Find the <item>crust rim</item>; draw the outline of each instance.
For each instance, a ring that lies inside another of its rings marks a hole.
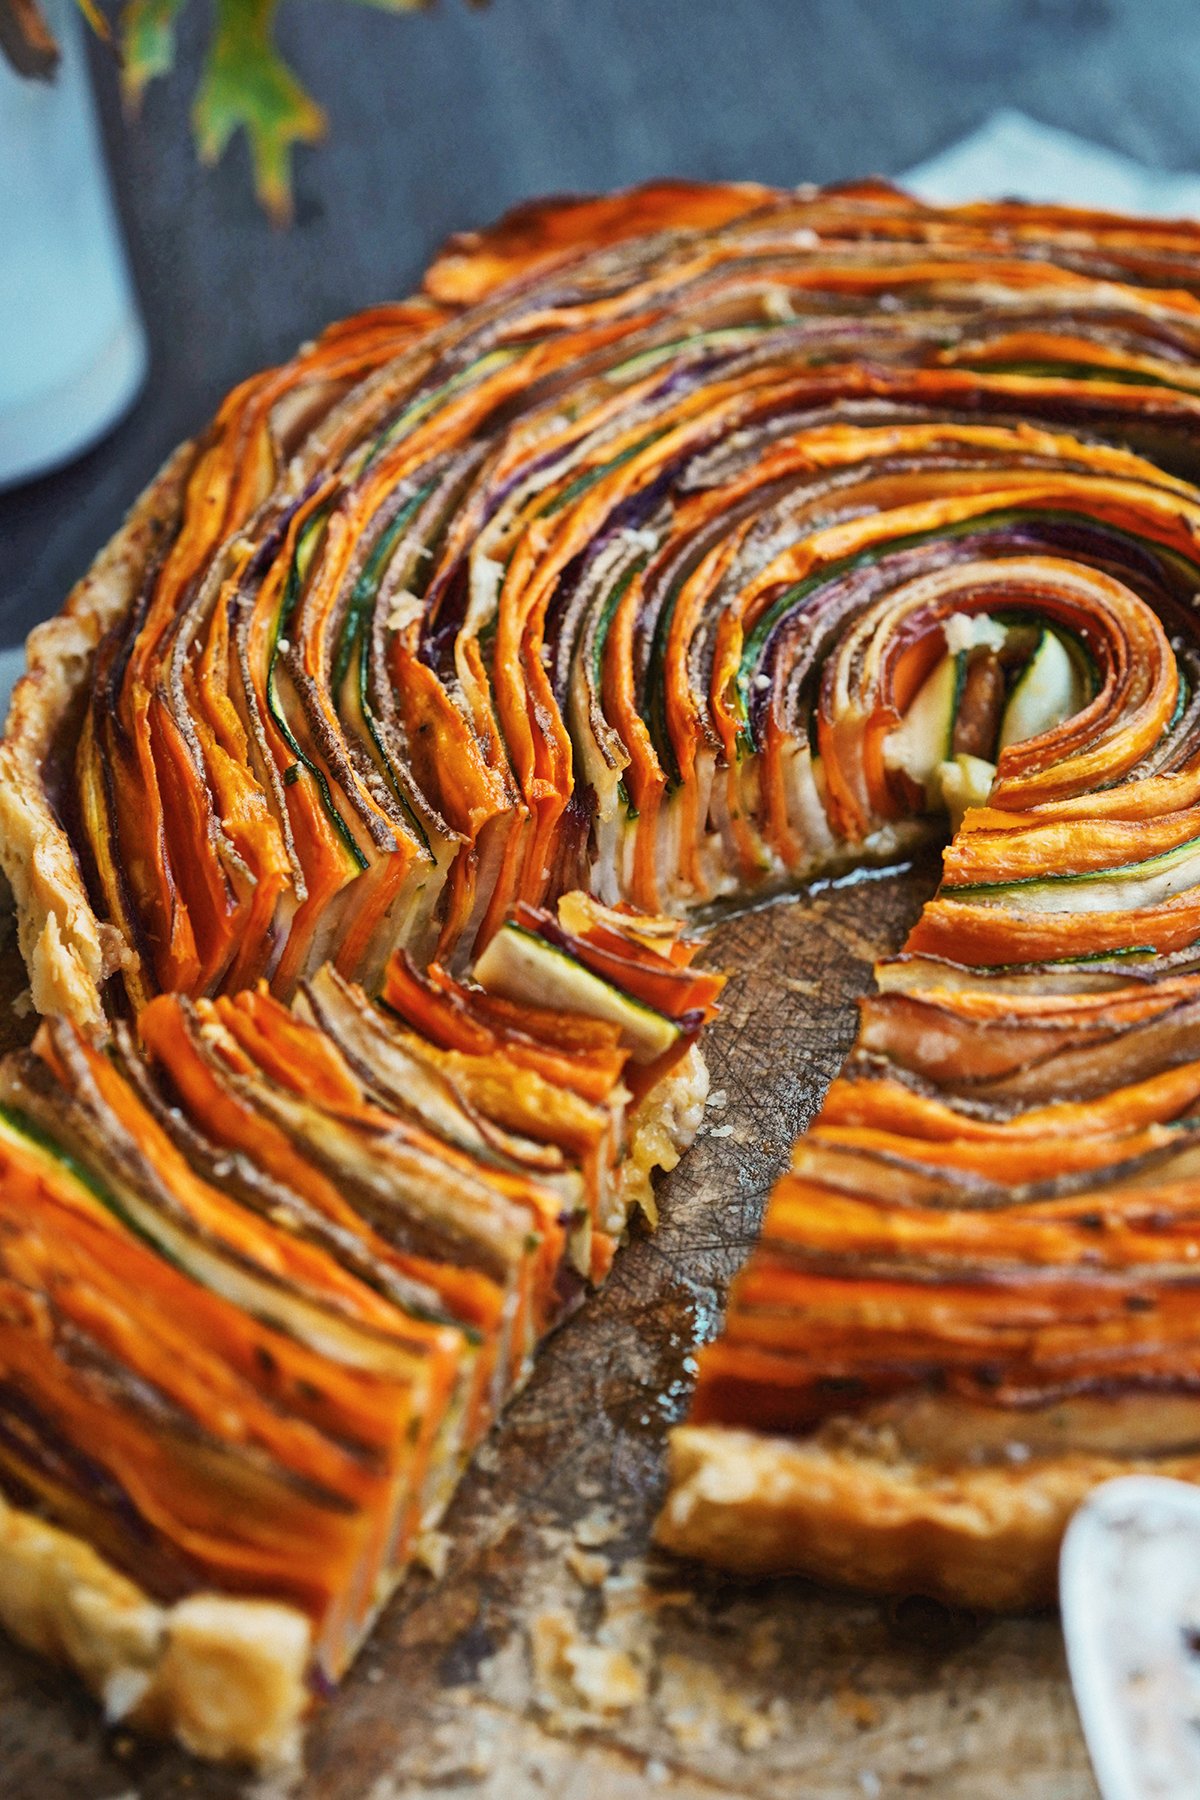
[[[45,761],[70,749],[59,741],[89,680],[97,646],[106,632],[131,604],[161,532],[178,514],[194,448],[187,443],[177,448],[134,504],[121,527],[71,592],[61,612],[28,634],[25,672],[14,687],[0,752],[0,865],[13,892],[21,953],[29,976],[33,1007],[41,1015],[58,1013],[91,1030],[104,1030],[102,987],[131,954],[118,931],[97,916],[65,830],[52,803],[43,772]]]
[[[883,1462],[821,1445],[722,1426],[684,1426],[672,1431],[669,1449],[669,1492],[654,1528],[655,1542],[670,1551],[750,1578],[791,1573],[879,1594],[920,1593],[944,1602],[987,1611],[1026,1611],[1056,1602],[1058,1549],[1070,1516],[1094,1486],[1114,1476],[1144,1472],[1200,1481],[1200,1458],[1190,1456],[1150,1461],[1081,1453],[1036,1458],[1027,1464],[932,1469],[910,1461]]]
[[[104,1706],[106,1718],[176,1739],[186,1750],[208,1759],[249,1762],[264,1768],[292,1763],[299,1755],[301,1724],[311,1698],[306,1679],[311,1649],[310,1622],[298,1610],[277,1602],[198,1592],[170,1605],[161,1604],[110,1565],[84,1540],[0,1498],[0,1625],[23,1646],[72,1669]]]

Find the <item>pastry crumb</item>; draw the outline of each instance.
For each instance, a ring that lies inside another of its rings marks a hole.
[[[865,1695],[850,1687],[841,1687],[834,1697],[835,1707],[840,1715],[850,1721],[860,1730],[871,1729],[879,1720],[879,1709],[877,1703]]]
[[[577,1524],[574,1533],[575,1542],[590,1549],[612,1541],[619,1533],[619,1526],[611,1515],[596,1507]]]
[[[756,1672],[762,1673],[776,1666],[781,1659],[781,1649],[778,1624],[774,1619],[768,1618],[757,1622],[751,1630],[748,1643],[747,1658],[748,1666]]]
[[[564,1652],[572,1683],[577,1692],[592,1709],[601,1713],[624,1712],[645,1698],[646,1674],[627,1652],[599,1644],[575,1644]]]
[[[594,1552],[590,1552],[575,1545],[568,1550],[565,1557],[566,1565],[583,1587],[597,1588],[603,1585],[610,1573],[611,1566],[606,1558]]]
[[[436,1580],[440,1580],[445,1572],[452,1542],[447,1533],[431,1528],[422,1532],[416,1540],[413,1551],[413,1561],[428,1572]]]
[[[560,1609],[541,1614],[530,1622],[529,1635],[538,1703],[563,1727],[629,1710],[645,1698],[647,1689],[646,1672],[628,1651],[606,1644],[589,1642],[582,1637],[572,1616]]]
[[[658,1693],[664,1722],[682,1749],[693,1751],[712,1748],[723,1734],[735,1739],[747,1751],[761,1750],[784,1730],[787,1722],[787,1707],[779,1697],[761,1705],[733,1692],[717,1671],[680,1653],[663,1658]]]

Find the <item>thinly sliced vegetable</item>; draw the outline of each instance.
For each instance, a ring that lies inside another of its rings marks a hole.
[[[1014,687],[1003,715],[998,746],[999,751],[1049,731],[1077,712],[1086,697],[1076,664],[1059,637],[1052,629],[1044,629],[1034,651]]]
[[[510,999],[531,1001],[537,1005],[604,1019],[620,1027],[621,1038],[637,1060],[650,1061],[674,1047],[680,1028],[670,1019],[623,993],[578,963],[571,955],[519,926],[507,923],[493,938],[475,966],[476,977],[486,989]]]
[[[967,652],[942,656],[918,691],[900,726],[887,740],[884,753],[889,765],[902,771],[922,787],[928,786],[937,768],[952,758],[954,726],[966,676]]]

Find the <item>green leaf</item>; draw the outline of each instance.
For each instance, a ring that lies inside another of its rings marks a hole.
[[[136,108],[149,81],[170,71],[174,61],[176,19],[186,0],[128,0],[120,16],[119,31],[122,53],[122,86],[128,103]]]
[[[249,141],[256,190],[263,205],[276,222],[287,223],[292,211],[290,169],[292,144],[317,141],[325,134],[325,115],[292,74],[271,41],[277,0],[217,0],[215,29],[192,115],[199,152],[204,162],[216,162],[236,130],[244,127]]]

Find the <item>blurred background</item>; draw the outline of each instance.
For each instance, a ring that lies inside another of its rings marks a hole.
[[[482,11],[448,0],[427,13],[399,16],[327,0],[292,0],[281,9],[279,39],[288,60],[329,113],[329,140],[295,155],[295,224],[273,229],[255,202],[241,138],[213,171],[199,166],[188,127],[206,8],[184,11],[174,73],[149,87],[138,120],[123,117],[112,55],[94,41],[88,49],[112,175],[149,339],[150,378],[136,406],[109,437],[67,468],[0,494],[0,644],[11,644],[53,610],[172,445],[201,426],[236,380],[287,353],[334,317],[412,289],[435,247],[450,231],[483,223],[530,195],[613,187],[664,174],[791,183],[901,172],[964,135],[1000,106],[1012,106],[1163,168],[1200,170],[1200,4],[1195,0],[494,0]]]

